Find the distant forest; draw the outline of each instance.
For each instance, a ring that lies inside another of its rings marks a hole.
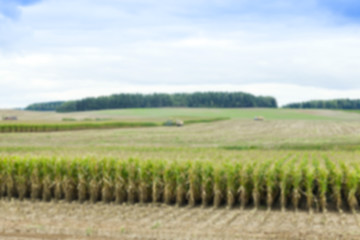
[[[57,107],[61,106],[65,101],[53,101],[55,102],[39,103],[35,103],[30,105],[25,108],[25,110],[34,111],[55,111]]]
[[[116,94],[109,96],[93,97],[85,98],[80,100],[64,102],[56,106],[54,102],[48,103],[41,103],[33,104],[27,107],[26,110],[36,110],[40,111],[55,110],[58,112],[66,112],[81,111],[124,108],[146,108],[169,107],[192,107],[229,108],[248,108],[252,107],[271,108],[277,108],[276,98],[264,96],[255,96],[251,94],[240,92],[195,92],[197,93],[154,94]]]
[[[292,103],[284,106],[284,108],[295,108],[300,109],[298,108],[309,109],[360,109],[360,100],[340,99],[336,99],[334,100],[316,100],[298,103]]]

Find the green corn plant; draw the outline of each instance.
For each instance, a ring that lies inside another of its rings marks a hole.
[[[279,161],[266,168],[265,170],[265,174],[266,194],[266,201],[268,210],[270,210],[273,204],[274,200],[274,195],[277,184],[278,175],[280,171],[279,169],[281,165],[282,161]]]
[[[139,170],[138,171],[139,165],[139,161],[138,159],[130,158],[128,162],[128,170],[129,176],[127,188],[127,193],[128,199],[127,199],[129,203],[134,203],[137,201],[138,193],[138,178],[139,178],[138,174]]]
[[[63,178],[63,186],[62,184],[64,194],[66,201],[70,202],[76,199],[77,198],[77,194],[76,187],[78,183],[78,175],[77,160],[67,160],[65,168],[66,168],[66,172]]]
[[[6,188],[6,194],[9,199],[15,197],[16,190],[15,179],[14,181],[15,170],[14,165],[15,161],[14,159],[9,157],[10,158],[5,158],[4,175],[5,182]]]
[[[58,158],[55,162],[55,170],[54,189],[54,194],[55,200],[59,200],[63,198],[64,194],[63,189],[63,178],[65,177],[66,173],[66,167],[67,161],[63,158],[59,159]]]
[[[56,159],[54,158],[43,158],[41,159],[42,163],[42,170],[43,174],[42,183],[42,200],[45,201],[49,201],[52,199],[53,195],[53,191],[55,180],[55,173]]]
[[[283,210],[285,209],[286,203],[287,186],[289,185],[288,172],[289,163],[288,159],[292,156],[289,153],[279,160],[272,160],[273,164],[271,168],[268,167],[268,169],[266,172],[266,189],[267,195],[266,199],[267,205],[268,210],[270,210],[274,202],[274,200],[278,194],[284,192],[284,196],[280,196],[281,205]]]
[[[112,158],[108,158],[110,159],[103,159],[102,162],[103,162],[102,167],[102,184],[101,193],[102,201],[105,202],[110,202],[114,200],[115,178],[115,164],[116,160]]]
[[[176,198],[176,162],[171,162],[173,163],[168,164],[164,171],[164,203],[166,204],[170,204],[174,202],[175,202]]]
[[[318,155],[315,154],[317,153],[311,153],[310,160],[311,158],[311,165],[313,166],[314,174],[313,186],[312,195],[312,205],[316,204],[315,205],[317,211],[321,209],[320,208],[324,211],[326,211],[327,210],[323,209],[323,203],[326,205],[326,195],[325,196],[325,202],[323,202],[322,201],[323,199],[319,198],[321,197],[320,186],[320,175],[321,171],[319,170],[323,167],[324,167],[320,162]],[[327,179],[321,179],[325,181],[325,182],[327,186]],[[322,173],[323,175],[324,173],[324,172]]]
[[[103,180],[102,176],[103,172],[102,173],[103,167],[103,161],[98,160],[96,159],[92,159],[89,163],[89,175],[90,173],[89,180],[90,178],[89,185],[89,191],[90,201],[94,203],[95,202],[99,201],[101,197],[102,181]]]
[[[353,165],[356,173],[356,177],[358,180],[359,183],[360,177],[360,167],[358,163],[356,162],[354,162]],[[356,206],[353,208],[358,207],[358,203],[358,199],[360,195],[360,184],[358,183],[356,191],[355,195],[356,201],[357,203],[353,204]]]
[[[349,185],[348,180],[349,172],[350,166],[349,168],[349,163],[341,160],[338,163],[340,167],[342,174],[342,188],[341,186],[343,199],[347,204],[349,203],[348,198],[349,194]]]
[[[316,178],[315,173],[314,165],[310,164],[304,169],[304,181],[306,194],[307,204],[307,209],[308,207],[309,211],[312,211],[312,207],[314,199],[313,191],[315,178]]]
[[[336,163],[336,162],[330,160],[327,155],[323,155],[324,162],[329,175],[328,179],[329,183],[329,188],[331,188],[332,192],[332,196],[335,201],[337,210],[341,212],[342,204],[342,196],[343,176],[343,172],[341,168]]]
[[[268,167],[270,166],[271,162],[272,161],[267,161],[258,165],[254,172],[253,173],[252,177],[253,185],[252,197],[254,202],[254,206],[257,210],[260,205],[261,193],[263,188],[265,184],[265,174]]]
[[[29,168],[30,168],[29,163],[30,162],[20,158],[15,158],[14,161],[14,167],[15,173],[14,177],[15,181],[16,189],[19,199],[22,200],[26,197],[29,191],[29,177],[30,173]]]
[[[139,169],[139,174],[140,182],[139,186],[140,198],[140,202],[143,203],[149,202],[151,199],[151,189],[152,183],[153,163],[154,165],[153,161],[147,160],[149,161],[145,161],[141,162],[141,166]]]
[[[89,197],[89,187],[90,167],[90,161],[92,161],[88,158],[78,159],[78,183],[77,185],[78,199],[81,203],[82,202],[86,201]]]
[[[225,168],[223,164],[216,164],[214,170],[214,204],[213,202],[214,207],[219,207],[225,199],[226,195],[226,185]]]
[[[260,193],[261,181],[263,177],[262,167],[263,167],[262,165],[258,165],[256,169],[255,169],[251,180],[253,184],[252,196],[253,202],[254,200],[254,205],[255,209],[257,209],[259,205],[260,201]]]
[[[357,202],[356,194],[358,187],[358,181],[359,179],[356,171],[353,166],[346,166],[345,177],[347,197],[347,201],[349,206],[352,211],[355,211],[358,205],[358,200]]]
[[[333,174],[331,174],[333,181],[332,183],[333,193],[336,200],[336,206],[339,212],[340,211],[341,213],[342,205],[342,193],[344,182],[344,175],[342,171],[336,167],[335,168]]]
[[[176,204],[177,206],[181,206],[185,204],[186,193],[189,189],[188,176],[191,165],[189,161],[182,161],[177,164],[177,165],[175,169],[176,181]]]
[[[125,202],[127,198],[127,191],[126,191],[129,175],[128,169],[127,162],[119,160],[118,159],[115,163],[115,184],[114,182],[115,187],[114,192],[115,198],[115,202],[119,204]]]
[[[6,196],[6,166],[7,162],[6,158],[0,158],[0,198],[1,198]]]
[[[320,204],[320,206],[323,212],[326,212],[327,206],[327,200],[326,196],[329,190],[328,187],[329,186],[328,181],[328,177],[329,173],[327,169],[325,167],[321,167],[317,169],[319,194]]]
[[[287,204],[287,200],[291,186],[291,168],[294,167],[294,161],[296,158],[293,159],[293,160],[289,161],[283,165],[282,166],[278,166],[278,179],[280,191],[280,200],[281,210],[284,211],[285,211]]]
[[[238,191],[241,205],[241,209],[244,209],[246,206],[249,200],[253,187],[253,182],[251,181],[254,170],[256,167],[257,162],[249,162],[251,163],[247,163],[240,171],[241,171],[240,176],[240,186]]]
[[[42,165],[44,163],[43,159],[39,158],[32,158],[34,159],[30,159],[30,169],[31,174],[30,178],[31,190],[30,196],[32,200],[39,199],[41,198],[42,188],[43,188],[42,184],[44,176],[44,169]]]
[[[227,207],[230,208],[234,206],[236,199],[238,199],[237,190],[240,186],[240,174],[243,165],[238,162],[234,161],[229,161],[225,163],[226,173],[226,191]]]
[[[202,166],[201,162],[197,161],[196,161],[192,163],[189,174],[189,192],[188,194],[189,198],[188,202],[191,207],[195,206],[201,199],[201,189],[202,175],[201,177],[202,170]]]
[[[320,168],[320,161],[316,156],[312,156],[312,164],[314,168],[315,172]]]
[[[357,162],[353,162],[353,165],[357,174],[356,176],[358,180],[359,182],[360,180],[360,167],[358,163]],[[356,191],[355,196],[357,200],[357,202],[360,197],[360,184],[358,183]],[[356,207],[358,207],[358,204],[356,204]]]
[[[156,163],[153,167],[152,174],[152,187],[151,185],[152,191],[152,202],[155,203],[161,202],[164,190],[164,178],[165,162],[160,160],[161,161],[156,161]]]
[[[294,161],[291,165],[291,170],[290,172],[292,184],[292,203],[295,210],[296,212],[298,209],[299,203],[301,196],[301,186],[303,178],[303,172],[306,167],[308,161],[307,159],[303,159],[300,164],[298,164]]]
[[[205,207],[208,205],[213,198],[214,192],[213,193],[214,179],[214,169],[211,162],[204,162],[202,168],[202,175],[201,190],[201,194],[202,206]]]

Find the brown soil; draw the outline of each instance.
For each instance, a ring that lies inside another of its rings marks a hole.
[[[339,213],[320,213],[312,214],[305,212],[256,211],[252,210],[200,208],[178,208],[173,206],[157,205],[126,205],[78,203],[67,203],[63,202],[53,203],[22,201],[14,201],[0,200],[0,239],[9,240],[57,239],[74,240],[82,239],[111,240],[118,239],[125,240],[136,239],[140,240],[171,239],[181,240],[200,239],[208,240],[213,239],[275,239],[342,239],[346,240],[355,239],[360,239],[360,229],[357,214]]]

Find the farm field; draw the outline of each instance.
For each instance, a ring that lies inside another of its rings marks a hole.
[[[80,122],[85,118],[135,122],[162,122],[168,119],[190,120],[216,118],[227,118],[221,121],[192,124],[181,127],[151,127],[71,130],[59,132],[13,132],[0,134],[1,210],[7,213],[0,220],[0,226],[4,226],[0,236],[5,239],[87,239],[293,239],[359,239],[358,204],[360,200],[359,174],[360,170],[360,114],[352,112],[320,110],[254,109],[125,109],[63,114],[9,111],[2,115],[17,115],[22,123],[49,123],[60,122],[64,118],[73,118]],[[16,222],[20,222],[15,232],[7,231]],[[263,116],[266,121],[253,121],[254,116]],[[76,208],[73,215],[68,216],[66,212]],[[54,221],[52,228],[48,228],[48,221]],[[36,217],[42,220],[32,222]],[[86,210],[91,214],[82,213]]]
[[[0,148],[7,152],[20,151],[58,151],[63,153],[69,151],[74,154],[85,149],[87,153],[106,152],[111,153],[132,151],[137,149],[160,152],[162,148],[165,152],[180,148],[190,148],[190,152],[197,148],[221,148],[246,149],[250,148],[271,149],[293,149],[302,148],[306,149],[357,148],[358,144],[360,127],[360,120],[353,120],[358,114],[351,113],[348,120],[318,120],[290,119],[266,120],[262,122],[256,122],[251,119],[240,119],[232,118],[228,120],[206,123],[191,124],[181,128],[163,126],[152,128],[140,127],[135,129],[131,128],[71,131],[34,133],[2,133],[0,139]]]
[[[22,240],[45,239],[84,240],[82,239],[111,240],[120,239],[125,240],[142,239],[146,240],[161,239],[173,239],[178,240],[199,239],[203,240],[216,239],[234,240],[285,239],[289,240],[316,239],[325,240],[329,239],[352,240],[359,239],[360,232],[358,222],[358,216],[335,213],[318,214],[310,215],[306,212],[255,211],[251,210],[200,208],[180,208],[164,205],[148,205],[126,204],[120,205],[104,204],[53,202],[14,201],[0,201],[0,238],[6,240],[18,239]]]
[[[266,119],[271,120],[277,119],[314,120],[359,120],[360,116],[355,112],[347,111],[316,110],[310,109],[306,110],[302,109],[267,109],[247,108],[237,109],[231,108],[227,109],[215,108],[147,108],[143,109],[122,109],[104,110],[66,113],[28,111],[10,110],[0,110],[0,116],[17,116],[20,121],[52,122],[60,121],[65,118],[74,119],[80,121],[85,119],[92,120],[100,119],[125,120],[137,120],[141,121],[154,120],[158,120],[163,121],[173,117],[178,117],[183,119],[192,118],[207,118],[226,117],[238,119],[251,119],[255,116],[262,116]]]

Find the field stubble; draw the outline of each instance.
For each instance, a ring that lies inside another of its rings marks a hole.
[[[82,149],[88,152],[96,152],[97,149],[106,148],[117,148],[120,152],[123,147],[137,148],[148,147],[184,147],[188,148],[199,147],[203,148],[216,147],[235,147],[246,148],[253,147],[257,148],[274,149],[285,147],[311,146],[320,148],[329,146],[341,148],[354,145],[358,145],[360,132],[360,122],[354,121],[319,121],[283,120],[259,122],[244,120],[228,120],[209,124],[203,123],[191,125],[180,128],[165,127],[149,128],[125,129],[114,129],[90,130],[59,132],[33,133],[4,133],[0,135],[0,147],[7,151],[11,150],[10,148],[37,148],[47,148],[49,151],[59,149],[70,149],[77,148]]]
[[[23,240],[38,239],[107,239],[111,240],[116,239],[174,239],[178,240],[187,239],[250,239],[299,239],[342,239],[346,240],[359,239],[360,235],[360,230],[356,216],[351,214],[341,214],[331,213],[310,215],[304,212],[252,211],[254,210],[199,208],[179,208],[163,205],[155,205],[151,204],[143,205],[136,204],[132,205],[125,204],[117,205],[99,203],[95,204],[87,203],[70,203],[62,202],[52,203],[21,201],[2,201],[0,203],[0,239],[19,239]]]

